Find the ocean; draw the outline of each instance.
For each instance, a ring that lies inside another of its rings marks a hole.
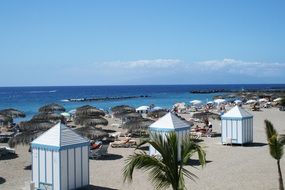
[[[0,87],[0,109],[9,108],[15,108],[24,111],[28,117],[20,120],[27,120],[37,113],[39,107],[45,104],[52,103],[60,103],[68,110],[74,109],[83,105],[91,105],[108,111],[111,107],[124,104],[136,107],[143,105],[148,105],[153,104],[160,107],[166,108],[170,108],[174,103],[181,102],[189,103],[189,101],[196,99],[206,102],[212,100],[213,96],[218,95],[214,93],[210,94],[193,94],[189,92],[192,90],[225,89],[231,90],[256,89],[285,88],[285,84],[245,84],[247,85],[240,84],[238,85],[150,85],[128,86],[66,86],[32,87]],[[63,100],[77,98],[110,97],[133,96],[139,96],[142,95],[147,95],[151,97],[119,100],[97,101],[85,102],[67,102]]]

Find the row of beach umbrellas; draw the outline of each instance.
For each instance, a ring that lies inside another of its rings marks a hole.
[[[250,99],[245,102],[245,104],[253,104],[258,102],[260,103],[264,103],[269,102],[269,100],[265,98],[261,98],[257,100],[253,99]],[[221,99],[219,98],[212,101],[208,101],[207,104],[217,104],[219,105],[224,103],[227,102],[225,99]],[[197,105],[201,105],[203,102],[200,100],[194,100],[190,101],[191,104],[195,106]],[[234,101],[234,103],[239,104],[243,102],[244,101],[242,101],[238,99]],[[281,98],[277,98],[272,101],[274,102],[279,102],[283,99]]]

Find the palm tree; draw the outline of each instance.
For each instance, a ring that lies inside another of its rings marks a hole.
[[[185,189],[185,185],[184,176],[193,180],[198,177],[183,167],[187,164],[189,164],[190,157],[197,152],[199,157],[199,161],[203,167],[205,164],[205,153],[203,149],[190,138],[185,138],[180,146],[181,153],[180,154],[181,159],[179,160],[178,150],[179,148],[178,140],[176,134],[177,133],[172,132],[164,138],[164,136],[160,134],[152,135],[151,140],[147,140],[138,145],[138,148],[148,143],[156,149],[160,153],[160,157],[152,156],[148,155],[146,152],[142,151],[129,156],[126,160],[126,164],[124,167],[123,172],[124,182],[127,181],[131,182],[133,177],[133,173],[134,169],[140,169],[144,171],[149,171],[149,176],[150,180],[156,189],[163,189],[167,188],[171,186],[173,190],[180,190]]]
[[[277,131],[274,129],[273,125],[270,121],[266,120],[265,119],[266,131],[267,139],[269,146],[270,153],[273,158],[277,160],[277,164],[279,177],[279,188],[280,190],[284,190],[283,180],[282,175],[280,164],[280,159],[282,158],[283,154],[283,147],[285,143],[285,136],[283,135],[278,135]]]

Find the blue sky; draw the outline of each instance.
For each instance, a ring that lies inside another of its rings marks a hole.
[[[285,83],[285,55],[284,51],[285,43],[285,1],[240,0],[236,1],[226,0],[191,1],[143,0],[66,1],[47,0],[43,1],[18,1],[0,1],[0,61],[1,67],[0,86],[55,85],[108,85],[131,84],[181,84],[248,83]]]

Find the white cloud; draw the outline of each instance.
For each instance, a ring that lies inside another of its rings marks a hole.
[[[262,76],[268,76],[279,75],[284,74],[285,68],[285,64],[283,63],[278,63],[252,62],[239,60],[231,59],[224,59],[222,60],[210,60],[206,61],[198,62],[196,64],[201,66],[201,68],[204,68],[204,71],[222,71],[227,73],[244,75],[255,76],[257,75]]]
[[[285,79],[284,75],[285,71],[285,63],[276,63],[254,62],[231,59],[215,60],[209,60],[197,62],[186,62],[179,59],[143,59],[141,60],[119,61],[112,61],[89,64],[82,64],[64,68],[61,71],[71,83],[74,81],[80,81],[84,84],[166,84],[189,84],[194,83],[198,84],[203,83],[262,83],[266,82],[277,83]]]
[[[100,66],[109,67],[119,67],[125,69],[130,69],[143,68],[147,69],[156,68],[166,69],[175,67],[180,64],[182,63],[182,61],[178,59],[142,59],[144,60],[126,61],[117,61],[105,62],[101,64],[100,65]]]

